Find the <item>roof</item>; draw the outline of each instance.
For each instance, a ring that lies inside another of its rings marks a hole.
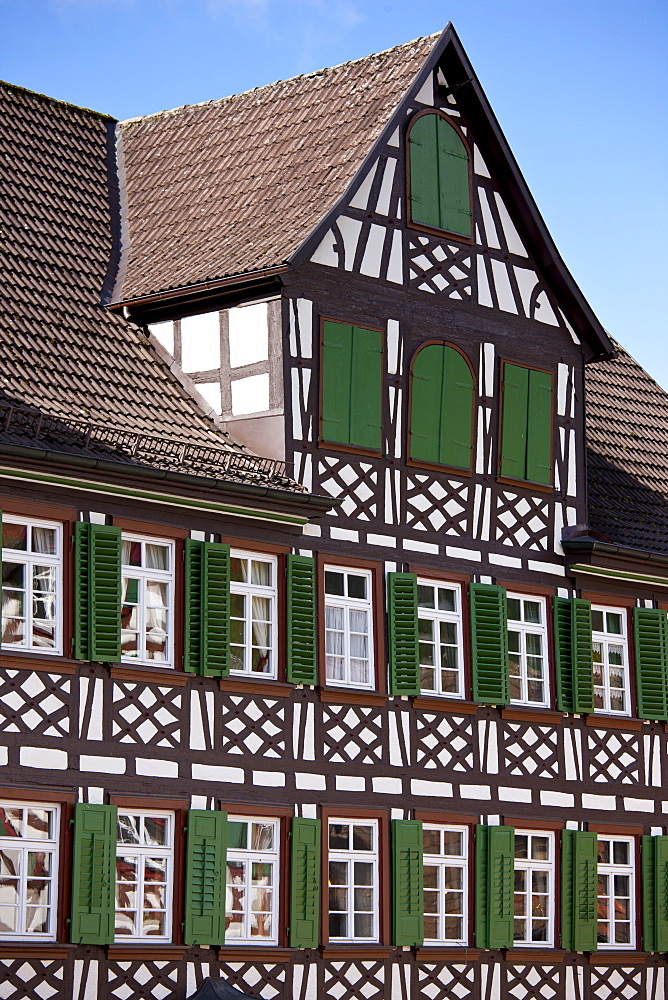
[[[586,366],[586,423],[588,447],[589,526],[614,542],[646,550],[668,553],[668,395],[627,352],[617,345],[613,358]]]
[[[35,444],[35,415],[50,418],[49,433],[61,449],[92,452],[99,441],[103,453],[125,454],[134,463],[152,466],[172,468],[179,446],[205,447],[214,455],[211,461],[198,464],[218,478],[277,484],[284,488],[299,489],[275,463],[264,464],[222,432],[190,399],[138,328],[101,305],[101,294],[112,259],[111,200],[113,209],[114,187],[108,184],[108,155],[113,149],[113,119],[6,84],[0,84],[0,157],[3,162],[4,195],[0,215],[3,237],[0,346],[0,407],[3,415],[13,413],[11,428],[4,419],[0,442]],[[136,448],[138,435],[161,439],[161,447]]]

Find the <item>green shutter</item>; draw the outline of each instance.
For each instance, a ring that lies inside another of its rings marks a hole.
[[[472,438],[473,377],[465,359],[458,351],[445,345],[431,344],[421,349],[415,357],[412,368],[411,391],[410,455],[413,460],[467,469],[471,468]]]
[[[577,713],[591,713],[594,709],[593,672],[592,627],[591,603],[583,599],[572,599],[572,652],[573,674],[573,711]]]
[[[438,116],[434,114],[425,114],[416,119],[410,130],[409,139],[410,187],[411,221],[436,228],[441,228],[440,195],[438,162],[438,137],[437,128]]]
[[[668,836],[642,836],[643,942],[644,950],[650,952],[668,952]]]
[[[70,939],[73,943],[96,944],[108,944],[114,941],[116,830],[116,807],[111,805],[76,804],[74,814],[73,874]]]
[[[441,464],[457,468],[470,469],[472,457],[473,407],[473,397],[474,389],[472,372],[464,357],[452,347],[444,347],[444,363],[443,400],[440,425],[440,451],[439,460]]]
[[[388,584],[388,626],[390,681],[390,694],[395,695],[418,695],[420,691],[420,682],[418,632],[417,578],[415,574],[407,573],[389,573],[387,578]]]
[[[75,593],[74,658],[103,662],[117,662],[121,655],[121,531],[119,527],[80,522],[76,522],[74,537]]]
[[[496,949],[512,947],[514,935],[513,907],[514,903],[514,828],[507,826],[489,826],[477,825],[476,830],[475,853],[475,936],[477,948]]]
[[[324,321],[323,328],[322,370],[322,411],[321,436],[324,441],[350,444],[351,373],[353,346],[353,326],[330,321]]]
[[[503,365],[503,384],[501,438],[501,452],[500,471],[501,475],[518,480],[526,479],[527,428],[528,422],[529,388],[529,369],[507,363]]]
[[[553,390],[552,385],[553,379],[550,373],[537,370],[529,370],[528,397],[527,445],[526,458],[526,477],[528,481],[544,485],[550,485],[552,481],[552,434]]]
[[[292,948],[317,948],[319,940],[321,823],[319,819],[293,818],[291,826],[291,870],[289,943]]]
[[[471,630],[473,684],[473,700],[484,704],[505,705],[509,703],[509,683],[506,592],[500,586],[475,583],[470,585]]]
[[[188,945],[215,945],[224,943],[225,935],[226,836],[227,814],[221,811],[203,810],[189,810],[187,817],[186,873],[185,898],[184,942]]]
[[[382,386],[382,333],[378,331],[325,320],[323,334],[322,369],[322,414],[321,435],[323,440],[376,450],[381,448]]]
[[[668,721],[668,619],[666,611],[658,609],[634,608],[633,615],[635,650],[635,660],[637,683],[638,714],[641,718]]]
[[[562,948],[582,952],[590,952],[597,950],[597,879],[598,857],[597,837],[596,833],[563,830],[561,841],[562,901]]]
[[[556,678],[556,698],[558,710],[562,712],[574,712],[574,706],[572,648],[572,603],[570,599],[555,597],[553,603],[555,668]]]
[[[287,680],[292,683],[316,685],[318,681],[317,668],[316,598],[315,591],[315,564],[313,558],[290,554],[287,558]]]
[[[455,233],[470,236],[472,229],[472,218],[470,202],[469,177],[469,156],[463,141],[455,128],[448,122],[439,116],[437,122],[438,169],[439,183],[440,228]]]
[[[393,906],[393,945],[407,947],[422,946],[424,937],[423,859],[422,823],[418,821],[392,820]]]
[[[228,545],[187,539],[185,545],[185,608],[184,669],[188,672],[220,677],[229,675],[230,653],[230,549]]]
[[[410,451],[410,457],[415,461],[438,463],[440,458],[440,446],[439,431],[442,421],[444,363],[443,358],[443,347],[439,345],[427,345],[418,352],[413,361],[411,380]]]

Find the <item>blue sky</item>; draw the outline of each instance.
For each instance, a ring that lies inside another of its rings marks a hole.
[[[604,325],[668,390],[668,113],[668,2],[661,0],[387,0],[0,0],[0,78],[123,119],[218,97],[355,58],[441,29],[453,21],[564,260]]]

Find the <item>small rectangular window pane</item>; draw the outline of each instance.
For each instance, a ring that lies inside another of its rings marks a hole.
[[[345,579],[343,574],[335,571],[325,571],[325,592],[333,596],[345,596],[344,591]]]
[[[227,843],[228,849],[246,849],[248,845],[247,842],[247,833],[248,825],[246,822],[232,821],[228,821],[227,826]]]
[[[347,578],[348,584],[348,595],[350,598],[366,600],[367,595],[367,582],[366,577],[353,574],[348,574]]]
[[[353,829],[353,850],[364,850],[368,851],[373,850],[373,827],[354,824]]]
[[[329,845],[330,849],[348,849],[349,845],[349,829],[348,825],[336,824],[330,824],[329,829]]]
[[[2,547],[6,549],[15,549],[21,551],[27,551],[28,547],[28,526],[24,524],[17,524],[6,521],[2,522]]]
[[[432,586],[418,585],[418,606],[427,609],[431,609],[435,608],[434,590]]]
[[[593,631],[598,632],[603,632],[603,611],[592,609],[592,627]]]
[[[509,620],[518,621],[522,621],[521,610],[521,603],[519,599],[513,598],[507,598],[507,611]]]

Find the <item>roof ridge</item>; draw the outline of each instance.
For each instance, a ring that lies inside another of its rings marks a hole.
[[[114,122],[118,121],[113,116],[82,106],[77,105],[73,103],[54,98],[50,96],[10,82],[0,79],[0,86],[4,86],[9,88],[14,91],[18,91],[38,98],[49,103],[69,108],[89,114],[108,121]]]
[[[309,73],[300,74],[284,79],[279,79],[258,87],[251,88],[245,91],[223,97],[190,104],[186,104],[172,109],[166,109],[146,115],[126,119],[119,122],[122,126],[132,124],[150,119],[175,115],[186,110],[222,104],[232,100],[275,87],[280,84],[287,84],[299,80],[305,80],[312,78],[379,57],[430,39],[437,40],[443,32],[437,32],[430,35],[420,36],[407,42],[401,43],[376,53],[371,53],[353,60],[348,60],[330,67],[324,67]]]

